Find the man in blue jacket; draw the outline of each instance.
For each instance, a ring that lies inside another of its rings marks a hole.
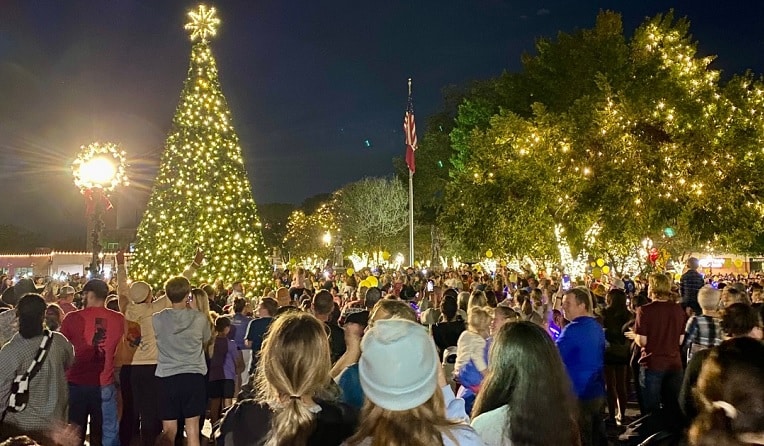
[[[605,340],[603,328],[592,315],[592,299],[587,288],[577,287],[566,291],[563,298],[562,307],[566,319],[571,321],[562,331],[557,341],[557,345],[579,402],[579,428],[581,433],[583,446],[607,445],[602,418],[605,394],[604,371],[604,360]]]

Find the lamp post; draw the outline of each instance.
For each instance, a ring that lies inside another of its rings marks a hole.
[[[72,165],[72,170],[75,184],[80,190],[86,200],[86,213],[91,230],[89,235],[91,244],[92,252],[90,271],[91,278],[102,278],[102,256],[101,236],[104,225],[102,217],[104,212],[112,207],[107,195],[119,185],[128,185],[126,172],[125,152],[119,149],[117,145],[110,143],[103,144],[93,143],[88,146],[82,146],[79,155]]]

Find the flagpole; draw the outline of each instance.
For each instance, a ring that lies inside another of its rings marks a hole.
[[[409,245],[409,265],[413,266],[415,261],[414,256],[414,222],[413,199],[413,171],[409,168]],[[411,96],[411,91],[412,81],[410,77],[408,80],[408,91],[409,99]]]

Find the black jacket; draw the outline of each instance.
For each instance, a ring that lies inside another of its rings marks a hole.
[[[221,446],[253,446],[262,445],[267,439],[273,412],[271,408],[252,400],[244,400],[237,403],[229,409],[220,423],[219,431],[216,435],[216,445]],[[315,429],[308,442],[308,446],[328,446],[339,445],[353,434],[358,424],[358,410],[346,404],[322,401],[316,401],[322,410],[316,414]]]

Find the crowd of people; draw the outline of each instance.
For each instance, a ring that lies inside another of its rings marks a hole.
[[[194,284],[194,272],[205,260],[199,251],[186,270],[157,290],[144,282],[130,280],[123,255],[118,253],[114,280],[75,280],[53,288],[26,278],[9,283],[1,277],[0,340],[0,434],[7,444],[119,444],[318,445],[607,445],[606,429],[621,426],[623,444],[764,445],[764,346],[762,342],[762,278],[703,276],[695,258],[690,258],[681,280],[660,272],[638,277],[581,278],[539,277],[528,272],[486,271],[468,265],[445,271],[403,270],[277,271],[271,287],[257,293],[245,283]],[[641,417],[629,417],[625,409],[634,394]],[[209,438],[201,434],[207,419],[213,428]]]

